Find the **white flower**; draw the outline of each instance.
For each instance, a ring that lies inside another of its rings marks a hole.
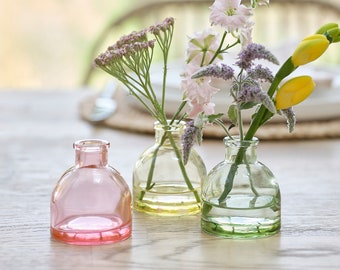
[[[219,35],[212,30],[212,28],[210,28],[200,32],[195,32],[193,37],[191,37],[189,41],[189,45],[187,51],[187,62],[190,63],[195,64],[199,66],[208,64],[212,58],[219,46]]]
[[[251,8],[246,7],[245,5],[241,4],[241,0],[216,0],[211,7],[210,22],[215,25],[219,25],[225,28],[225,30],[229,32],[233,32],[240,28],[244,27],[247,22],[249,17],[252,15]]]
[[[245,25],[240,29],[239,30],[239,37],[241,45],[243,48],[252,43],[252,33],[254,22],[248,21],[247,21]]]

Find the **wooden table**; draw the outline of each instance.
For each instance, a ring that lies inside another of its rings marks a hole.
[[[130,133],[93,126],[79,119],[77,111],[78,101],[87,94],[81,91],[71,92],[35,92],[1,91],[0,96],[0,136],[1,144],[0,167],[0,203],[0,269],[194,269],[340,269],[340,140],[261,142],[258,152],[259,158],[273,170],[281,187],[282,197],[282,229],[280,234],[269,238],[254,240],[232,240],[216,238],[200,231],[199,216],[172,218],[155,217],[134,212],[132,238],[123,242],[110,245],[89,247],[68,245],[51,240],[49,232],[49,203],[52,190],[62,172],[73,164],[74,156],[72,144],[76,139],[91,138],[101,138],[111,141],[110,163],[119,170],[131,188],[131,174],[134,162],[142,151],[154,142],[152,136]],[[222,142],[205,140],[203,146],[197,148],[206,162],[208,170],[224,157],[224,147]]]

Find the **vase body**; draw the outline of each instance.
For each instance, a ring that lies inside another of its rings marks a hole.
[[[52,193],[51,204],[51,234],[54,239],[71,244],[84,245],[95,245],[112,243],[126,239],[131,235],[132,224],[131,193],[125,181],[115,169],[108,165],[108,151],[109,143],[102,140],[82,140],[74,143],[75,155],[75,165],[66,171],[61,177]]]
[[[170,125],[163,125],[156,122],[154,127],[155,131],[155,144],[145,150],[136,162],[133,173],[133,201],[134,208],[138,211],[150,214],[169,216],[176,216],[196,214],[200,212],[200,201],[201,183],[206,174],[205,166],[201,158],[193,148],[189,155],[187,164],[183,165],[181,137],[184,131],[185,126],[185,122],[182,122]]]
[[[217,236],[229,238],[256,238],[268,236],[279,232],[281,223],[280,214],[280,210],[281,200],[279,187],[272,172],[263,164],[257,160],[256,149],[258,142],[256,138],[250,141],[241,141],[236,137],[224,139],[226,150],[225,160],[215,166],[209,173],[207,179],[203,184],[202,191],[202,207],[201,226],[203,231]]]

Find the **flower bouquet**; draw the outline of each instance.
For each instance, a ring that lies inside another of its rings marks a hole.
[[[273,175],[267,167],[257,161],[255,149],[258,142],[255,136],[258,129],[272,118],[274,114],[279,114],[286,118],[289,132],[293,132],[296,120],[292,107],[301,102],[311,94],[315,85],[311,77],[306,75],[287,79],[298,67],[314,61],[326,51],[330,44],[340,42],[340,30],[337,23],[330,23],[323,26],[310,36],[304,38],[296,49],[274,75],[271,69],[263,65],[263,61],[279,65],[277,58],[261,44],[257,44],[252,41],[252,29],[255,23],[250,20],[254,11],[259,5],[269,5],[269,0],[250,0],[248,4],[242,4],[240,0],[215,0],[211,7],[210,20],[212,27],[196,34],[189,39],[185,69],[182,75],[181,88],[183,92],[183,99],[177,110],[170,119],[166,114],[166,88],[168,60],[174,28],[174,18],[167,18],[162,22],[140,31],[123,37],[96,58],[95,62],[97,66],[123,83],[131,95],[137,99],[155,119],[156,143],[142,154],[135,167],[133,180],[134,202],[135,209],[148,213],[164,215],[177,215],[198,213],[202,207],[202,227],[204,231],[226,237],[258,237],[274,234],[280,230],[280,192]],[[192,147],[196,143],[201,143],[204,126],[216,124],[225,130],[226,159],[215,167],[206,178],[204,163]],[[154,90],[150,74],[154,54],[156,50],[160,51],[163,59],[163,81],[160,98]],[[227,86],[232,102],[226,98],[226,111],[216,113],[212,97],[222,88],[216,85]],[[245,110],[253,112],[249,128],[245,129],[243,114]],[[233,64],[224,61],[224,54],[238,50]],[[238,136],[232,136],[230,132],[233,127],[238,129]],[[186,104],[190,106],[186,113]],[[213,27],[217,27],[219,32],[215,31]],[[200,189],[203,178],[202,193]]]
[[[275,56],[261,44],[253,43],[251,33],[254,23],[250,20],[254,9],[260,5],[269,5],[269,0],[251,0],[249,5],[241,4],[241,0],[216,0],[211,7],[210,21],[212,25],[222,28],[222,38],[211,28],[196,34],[189,42],[186,68],[181,86],[191,109],[188,115],[192,118],[183,137],[187,152],[195,141],[201,142],[203,128],[206,124],[215,123],[225,130],[226,136],[224,140],[226,148],[225,160],[216,165],[209,173],[202,186],[202,208],[201,225],[204,232],[228,238],[254,238],[272,235],[280,231],[280,206],[281,200],[279,187],[272,172],[265,165],[258,161],[255,149],[259,141],[255,136],[258,129],[272,118],[273,114],[279,114],[286,118],[288,131],[292,132],[296,123],[293,107],[308,97],[312,92],[315,84],[310,76],[304,75],[287,79],[298,67],[314,61],[326,51],[330,44],[340,41],[340,30],[337,23],[329,23],[324,25],[313,34],[303,39],[293,53],[282,65],[275,74],[261,62],[267,62],[278,65],[279,62]],[[226,112],[215,113],[212,97],[220,90],[213,85],[216,79],[223,80],[228,87],[232,102],[226,102]],[[235,58],[235,62],[231,64],[223,61],[223,56],[238,45],[240,49]],[[253,110],[249,128],[245,131],[244,126],[243,113],[247,110]],[[238,128],[238,135],[233,137],[229,131],[233,128]],[[227,124],[223,120],[223,115],[228,119]]]

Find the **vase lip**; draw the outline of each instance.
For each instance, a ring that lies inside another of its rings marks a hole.
[[[82,140],[78,140],[73,143],[73,148],[77,150],[96,151],[100,151],[106,149],[110,147],[110,143],[108,141],[101,139],[80,139]]]
[[[155,121],[154,124],[154,129],[160,129],[164,130],[165,127],[171,127],[171,130],[175,129],[176,130],[182,128],[184,128],[186,124],[186,122],[182,120],[178,121],[179,120],[174,120],[172,124],[171,125],[169,124],[171,120],[169,118],[167,121],[167,125],[165,125],[159,122],[160,121]]]
[[[260,140],[256,137],[254,137],[250,140],[242,140],[241,141],[240,136],[236,135],[234,136],[230,136],[232,137],[226,136],[223,140],[226,145],[241,146],[246,146],[246,147],[250,146],[254,146],[258,145],[259,141]]]

